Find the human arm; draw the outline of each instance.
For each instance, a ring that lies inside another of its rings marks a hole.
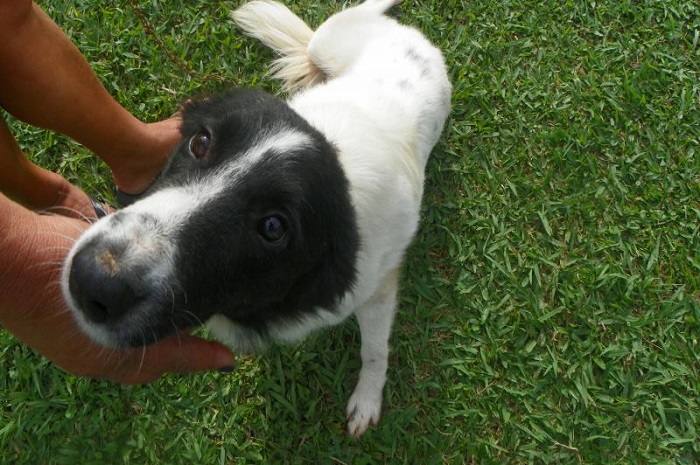
[[[180,373],[231,368],[234,362],[232,353],[223,345],[184,333],[179,333],[151,346],[132,349],[108,349],[93,342],[80,330],[63,300],[60,289],[60,279],[62,263],[72,244],[89,225],[84,222],[67,217],[41,215],[26,209],[0,194],[0,325],[66,371],[82,376],[105,379],[132,384],[146,383],[160,378],[164,373],[175,372]]]

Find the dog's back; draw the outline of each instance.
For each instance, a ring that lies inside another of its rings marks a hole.
[[[370,0],[336,14],[323,23],[315,32],[285,6],[269,0],[256,0],[246,4],[231,14],[235,22],[250,35],[258,39],[281,55],[271,67],[274,76],[282,80],[285,89],[295,92],[328,79],[335,81],[333,92],[318,98],[322,100],[350,94],[358,107],[367,104],[375,114],[377,107],[399,105],[403,123],[415,125],[415,155],[422,171],[432,148],[437,143],[450,110],[451,88],[442,55],[418,30],[402,25],[383,14],[400,0]],[[339,92],[338,87],[345,82],[347,86]],[[322,87],[315,86],[316,92],[322,92]]]

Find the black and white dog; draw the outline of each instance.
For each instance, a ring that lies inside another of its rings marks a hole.
[[[183,114],[182,139],[155,185],[144,199],[97,222],[78,240],[66,260],[62,278],[63,293],[82,328],[96,341],[110,347],[148,345],[178,330],[207,323],[214,335],[237,351],[256,351],[273,342],[296,342],[314,330],[336,324],[355,313],[360,325],[362,366],[358,382],[347,406],[349,432],[357,437],[379,418],[386,375],[390,330],[397,301],[397,290],[402,258],[417,228],[426,161],[441,132],[450,109],[451,89],[441,53],[417,30],[401,25],[383,13],[402,0],[369,0],[332,16],[314,32],[283,5],[269,1],[252,1],[232,14],[235,23],[282,55],[273,68],[294,95],[286,102],[257,90],[234,90],[186,104]]]

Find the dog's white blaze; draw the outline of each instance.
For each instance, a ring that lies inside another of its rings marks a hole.
[[[293,150],[299,149],[307,146],[311,146],[312,142],[308,135],[291,129],[287,129],[280,132],[270,133],[264,134],[262,138],[242,157],[241,162],[246,171],[250,169],[262,159],[267,154],[273,152],[278,155]]]
[[[298,149],[311,144],[310,136],[293,130],[285,130],[280,132],[263,136],[257,143],[243,154],[236,158],[236,162],[228,164],[208,176],[204,182],[198,182],[164,189],[127,208],[122,212],[143,212],[162,220],[164,230],[168,229],[166,234],[179,229],[193,213],[199,211],[205,204],[218,197],[223,190],[232,187],[269,153],[282,154],[288,151]]]

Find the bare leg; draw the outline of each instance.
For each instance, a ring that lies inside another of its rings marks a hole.
[[[49,17],[30,0],[0,0],[0,105],[17,118],[30,124],[63,133],[86,146],[106,162],[112,171],[117,185],[126,192],[137,193],[146,188],[158,173],[173,146],[179,138],[177,118],[148,125],[139,121],[113,99],[99,81],[80,52]]]
[[[65,215],[80,218],[95,218],[96,214],[93,204],[86,194],[58,174],[42,168],[31,163],[25,156],[3,120],[0,118],[0,191],[17,202],[32,210],[46,210]]]
[[[361,436],[370,424],[376,424],[380,418],[384,383],[385,385],[389,348],[388,344],[397,300],[398,284],[400,269],[398,268],[386,276],[377,294],[366,304],[357,310],[356,314],[361,334],[361,350],[362,366],[357,384],[348,402],[346,413],[348,418],[348,433],[355,437]]]

